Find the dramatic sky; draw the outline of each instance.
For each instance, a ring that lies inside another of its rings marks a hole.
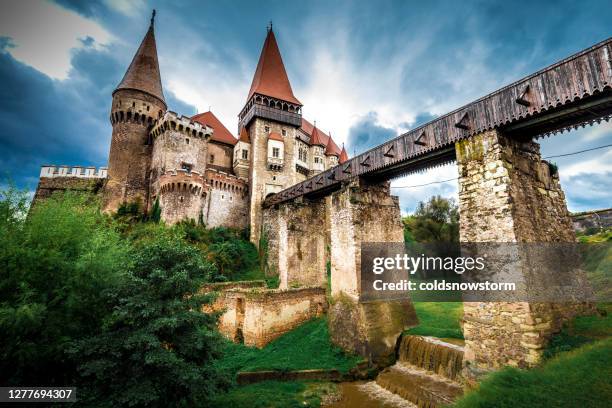
[[[608,0],[596,1],[370,1],[179,1],[61,0],[54,2],[27,0],[1,1],[0,9],[0,173],[9,175],[21,188],[35,189],[41,164],[106,165],[112,127],[108,119],[112,91],[119,82],[147,28],[152,7],[157,9],[156,34],[164,90],[170,109],[188,116],[211,108],[232,131],[236,130],[238,113],[244,103],[268,25],[272,21],[294,92],[304,105],[304,115],[345,144],[352,155],[481,96],[612,35],[612,6]],[[612,148],[552,160],[559,164],[561,179],[572,211],[612,206]],[[541,140],[543,157],[612,144],[612,123],[599,125]],[[395,188],[404,212],[412,212],[417,202],[435,194],[456,197],[457,181],[414,188]],[[451,165],[393,181],[393,187],[415,185],[457,177],[457,166]]]

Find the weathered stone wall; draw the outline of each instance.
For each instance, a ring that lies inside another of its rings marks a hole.
[[[159,180],[161,176],[170,171],[182,170],[184,166],[190,166],[191,170],[200,174],[204,174],[206,169],[207,146],[208,144],[205,137],[193,137],[186,130],[168,129],[153,138],[153,144],[150,181],[151,181],[151,204],[152,206],[160,190]]]
[[[67,191],[72,191],[90,193],[95,195],[99,193],[104,185],[105,179],[99,178],[88,178],[66,177],[41,177],[39,180],[36,191],[33,198],[32,206],[34,206],[55,193],[61,193]]]
[[[206,179],[209,189],[204,201],[202,210],[203,216],[203,222],[210,228],[219,226],[223,226],[237,228],[246,228],[248,225],[248,185],[246,181],[235,176],[209,168],[206,172]]]
[[[214,169],[228,173],[232,173],[233,163],[233,146],[222,143],[217,142],[211,139],[208,144],[208,158],[207,160],[208,168]]]
[[[278,206],[273,207],[264,208],[262,219],[263,218],[262,234],[259,247],[260,253],[264,257],[263,262],[265,266],[265,276],[279,276],[279,260],[280,242],[279,238],[280,222],[280,210]]]
[[[261,348],[276,338],[300,325],[306,321],[323,314],[327,306],[324,288],[305,288],[284,290],[262,289],[251,289],[233,289],[220,292],[213,306],[204,309],[204,311],[222,311],[219,323],[219,331],[230,340]]]
[[[394,360],[396,342],[399,336],[404,330],[417,324],[416,314],[410,300],[364,302],[360,301],[361,244],[365,242],[403,242],[403,228],[398,198],[390,195],[388,182],[377,184],[368,184],[362,180],[356,179],[331,195],[329,216],[331,251],[331,290],[333,302],[328,313],[329,317],[330,334],[333,342],[345,349],[367,357],[374,363],[382,365],[388,364]]]
[[[277,240],[271,244],[275,251],[274,257],[280,278],[280,288],[311,286],[326,286],[326,259],[325,198],[315,200],[298,200],[280,204],[277,213],[277,230],[272,236]]]
[[[204,179],[198,172],[188,172],[184,170],[168,171],[159,178],[159,202],[161,209],[161,219],[168,224],[174,224],[184,220],[190,219],[198,222],[200,219],[203,199],[207,191]]]
[[[152,146],[149,137],[149,130],[155,121],[166,109],[165,104],[158,99],[146,93],[133,90],[122,89],[114,92],[111,113],[111,122],[113,127],[108,166],[108,180],[105,186],[104,207],[105,211],[116,211],[122,203],[139,201],[144,209],[148,208],[149,173],[151,160]]]
[[[250,182],[250,233],[251,241],[258,246],[261,233],[262,221],[262,203],[267,194],[278,192],[296,183],[298,178],[295,168],[295,148],[298,129],[295,127],[260,118],[256,118],[250,123],[248,131],[251,140]],[[282,136],[285,130],[283,138],[284,143],[283,166],[281,170],[269,170],[268,165],[268,133],[275,132]]]
[[[531,142],[519,142],[508,139],[496,131],[489,131],[458,143],[456,147],[459,178],[460,237],[462,242],[574,242],[574,233],[557,174],[551,174],[549,165],[540,158],[538,144]],[[483,371],[497,368],[503,365],[529,366],[537,363],[552,333],[559,329],[563,317],[567,318],[579,311],[582,307],[523,302],[511,303],[492,302],[482,303],[464,303],[464,322],[466,377],[478,376]],[[524,262],[518,255],[517,263]]]

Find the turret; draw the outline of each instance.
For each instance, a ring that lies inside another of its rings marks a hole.
[[[239,139],[234,148],[233,170],[236,175],[243,178],[248,179],[250,166],[251,147],[251,143],[249,135],[247,130],[243,127],[240,131]]]
[[[338,163],[341,151],[333,140],[330,133],[327,143],[325,151],[326,161],[326,168],[330,168],[336,166]]]
[[[155,10],[153,12],[149,28],[123,78],[113,93],[111,112],[112,135],[108,167],[108,180],[105,187],[104,207],[106,211],[115,211],[122,203],[139,202],[143,210],[147,210],[149,191],[149,176],[152,148],[149,132],[157,120],[162,117],[167,108],[163,94],[154,31]]]
[[[316,173],[318,173],[325,170],[325,158],[324,154],[326,145],[323,141],[323,137],[322,133],[316,126],[316,121],[311,134],[310,143],[313,150],[313,159],[312,170]]]
[[[293,93],[274,33],[271,26],[269,26],[245,105],[239,115],[239,129],[245,128],[250,141],[249,177],[251,198],[249,212],[251,241],[257,245],[261,234],[262,208],[261,204],[266,196],[280,191],[303,179],[304,175],[299,172],[297,141],[297,135],[302,123],[301,111],[302,105]]]

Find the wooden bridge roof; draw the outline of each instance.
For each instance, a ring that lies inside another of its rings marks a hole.
[[[491,129],[500,129],[512,136],[530,138],[553,133],[595,121],[608,120],[612,114],[612,37],[530,75],[369,150],[339,165],[267,198],[263,205],[268,206],[304,195],[313,196],[323,194],[335,188],[344,180],[359,176],[387,179],[400,175],[449,162],[455,159],[454,145],[457,141]]]

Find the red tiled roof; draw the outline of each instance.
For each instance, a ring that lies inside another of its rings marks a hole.
[[[338,157],[339,157],[341,152],[339,148],[333,140],[331,136],[328,138],[328,142],[326,146],[325,155],[332,155]]]
[[[348,159],[348,155],[345,149],[344,144],[343,144],[339,159],[339,163],[341,164],[347,161]]]
[[[242,127],[239,137],[239,141],[246,143],[251,143],[249,134],[245,127]]]
[[[281,135],[275,132],[271,132],[268,137],[269,140],[275,140],[279,141],[284,142],[284,140]]]
[[[315,126],[314,126],[312,131],[311,133],[310,144],[313,145],[326,146],[327,143],[323,141],[324,139],[321,131]],[[329,141],[330,137],[327,137],[328,142]]]
[[[265,40],[247,99],[248,100],[256,93],[272,97],[295,104],[301,105],[300,101],[294,96],[282,59],[275,37],[274,32],[270,29]]]
[[[213,128],[213,134],[211,140],[227,144],[234,145],[237,143],[237,140],[230,132],[211,111],[202,113],[191,116],[191,120],[195,121],[203,125],[206,125]]]
[[[130,64],[124,76],[115,91],[122,89],[133,89],[145,92],[159,99],[165,104],[159,67],[153,23],[152,22],[149,28]]]

